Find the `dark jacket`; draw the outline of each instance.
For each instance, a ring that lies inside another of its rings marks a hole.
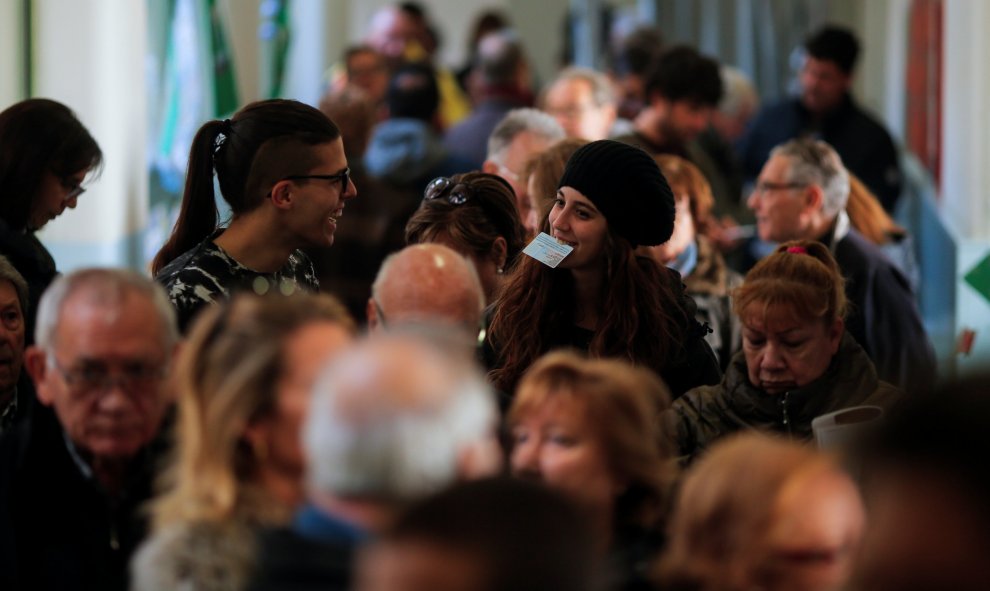
[[[263,531],[259,541],[259,556],[256,575],[248,590],[254,591],[343,591],[351,588],[353,562],[357,549],[366,539],[368,534],[354,525],[331,516],[312,506],[307,506],[299,511],[291,528],[271,528]]]
[[[822,376],[806,386],[781,394],[770,394],[752,385],[749,380],[744,352],[736,354],[720,384],[693,389],[677,400],[663,416],[666,432],[676,439],[676,446],[683,459],[689,460],[723,436],[744,429],[755,429],[787,435],[800,440],[810,440],[812,436],[811,421],[818,416],[853,406],[872,405],[888,408],[898,400],[900,393],[895,387],[878,379],[875,369],[863,350],[849,334],[845,332],[838,351]]]
[[[451,153],[456,154],[465,159],[472,169],[480,169],[487,157],[487,146],[489,137],[494,129],[509,111],[516,108],[525,107],[526,103],[510,98],[492,98],[479,104],[468,117],[446,131],[444,139],[444,146]]]
[[[907,391],[927,392],[933,387],[936,371],[934,352],[927,336],[908,280],[886,257],[881,250],[853,229],[843,232],[841,218],[834,239],[822,241],[829,244],[846,280],[845,291],[851,309],[846,321],[846,329],[862,346],[874,364],[879,377]]]
[[[111,496],[95,480],[85,476],[70,454],[62,429],[50,409],[37,407],[31,421],[23,423],[0,439],[0,550],[0,588],[5,591],[26,590],[67,590],[122,591],[127,588],[127,565],[132,552],[145,535],[146,523],[139,508],[150,498],[153,467],[158,454],[149,449],[134,459],[126,486],[119,496]]]
[[[742,283],[742,276],[728,268],[723,257],[705,237],[699,235],[696,240],[697,259],[693,269],[684,278],[687,293],[694,301],[697,307],[695,318],[702,324],[707,324],[710,331],[705,338],[715,354],[721,370],[725,371],[732,357],[741,347],[741,323],[732,310],[730,292]]]
[[[767,160],[773,147],[789,140],[802,137],[815,137],[829,143],[840,156],[845,166],[858,177],[874,192],[886,210],[891,212],[901,192],[902,181],[897,152],[892,139],[884,126],[860,108],[848,94],[842,104],[819,121],[802,105],[799,98],[790,98],[766,107],[754,118],[746,134],[739,143],[738,150],[744,171],[748,178],[756,178]]]
[[[0,255],[6,257],[14,268],[23,276],[29,287],[29,309],[23,311],[25,318],[25,340],[26,346],[34,343],[34,328],[38,302],[43,292],[57,275],[55,260],[33,233],[13,231],[4,221],[0,219]]]

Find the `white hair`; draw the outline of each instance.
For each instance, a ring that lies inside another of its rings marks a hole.
[[[745,110],[754,112],[759,108],[760,100],[751,78],[743,71],[732,66],[722,65],[720,69],[723,91],[722,97],[718,105],[718,110],[729,117],[735,117]]]
[[[169,354],[179,339],[175,310],[164,290],[159,284],[135,272],[121,269],[91,268],[79,270],[56,278],[41,297],[38,307],[35,330],[35,344],[48,353],[54,353],[55,336],[64,304],[72,295],[86,290],[95,304],[112,308],[120,305],[123,295],[129,292],[145,297],[154,305],[162,330],[164,351]]]
[[[489,437],[497,415],[492,393],[478,371],[467,367],[423,342],[415,355],[416,370],[401,379],[375,379],[399,371],[411,358],[397,359],[396,351],[386,348],[377,352],[367,344],[397,337],[379,337],[366,338],[366,344],[342,355],[324,371],[314,387],[310,409],[303,433],[303,443],[308,459],[308,485],[315,492],[339,496],[402,501],[432,493],[453,482],[457,475],[458,459],[463,451]],[[409,401],[417,389],[430,391],[429,400]],[[422,384],[424,375],[436,376],[439,372],[450,378]],[[354,382],[361,383],[363,391],[354,391]],[[412,342],[407,334],[399,339]],[[355,417],[355,405],[366,407],[358,410]]]
[[[555,118],[545,112],[532,108],[520,108],[509,111],[496,126],[488,139],[487,154],[489,160],[500,161],[503,153],[517,136],[524,131],[545,139],[550,143],[566,138],[566,134]]]

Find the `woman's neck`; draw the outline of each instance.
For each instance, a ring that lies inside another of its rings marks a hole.
[[[287,244],[261,213],[251,212],[235,217],[221,235],[213,241],[239,263],[252,270],[264,273],[274,273],[285,265],[296,246]]]
[[[574,282],[575,294],[575,325],[592,331],[596,329],[604,304],[602,297],[603,287],[605,279],[605,271],[603,267],[593,269],[572,269],[571,271]]]

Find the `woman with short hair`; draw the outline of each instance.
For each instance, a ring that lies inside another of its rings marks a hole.
[[[571,496],[584,511],[604,563],[608,589],[637,589],[646,584],[646,566],[663,544],[662,532],[672,475],[667,453],[662,450],[656,416],[670,405],[669,389],[651,372],[617,360],[585,358],[573,352],[553,352],[538,360],[522,379],[507,418],[512,442],[510,465],[514,476],[540,481]]]
[[[472,172],[451,177],[438,177],[428,184],[419,208],[408,220],[405,231],[407,244],[438,243],[449,247],[472,261],[481,281],[487,303],[493,300],[506,273],[511,271],[524,245],[525,237],[510,185],[502,177],[480,172]]]
[[[665,417],[682,456],[688,460],[720,437],[745,428],[772,431],[806,441],[812,437],[811,420],[821,415],[850,407],[864,405],[892,406],[900,396],[898,389],[878,379],[876,369],[860,345],[845,331],[844,318],[847,308],[843,277],[827,246],[815,241],[792,241],[779,246],[775,252],[758,263],[734,293],[734,310],[743,323],[743,350],[734,356],[721,384],[696,388],[677,400]]]

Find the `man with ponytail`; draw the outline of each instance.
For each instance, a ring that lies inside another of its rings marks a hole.
[[[179,216],[169,239],[156,256],[151,267],[157,281],[163,284],[176,308],[182,330],[202,307],[243,289],[263,294],[273,290],[288,294],[298,290],[316,291],[320,288],[311,262],[300,248],[330,245],[346,201],[356,196],[338,127],[319,110],[296,101],[276,99],[256,102],[245,106],[229,120],[208,122],[199,129],[191,146],[186,183]],[[232,216],[227,226],[220,226],[212,181],[215,172],[223,200],[230,205]]]

